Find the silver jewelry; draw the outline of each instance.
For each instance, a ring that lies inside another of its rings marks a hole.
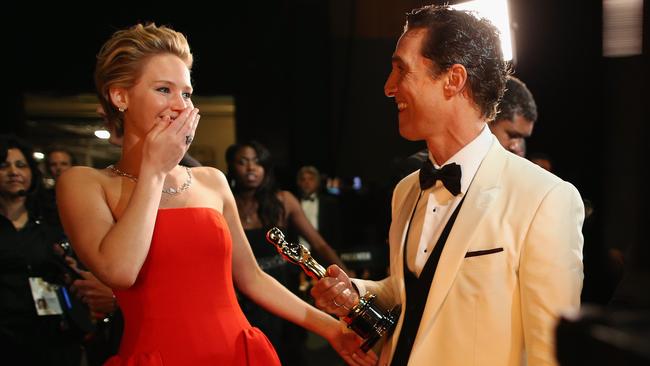
[[[125,113],[126,107],[122,106],[121,106],[118,108],[119,111],[123,113],[124,111]]]
[[[185,191],[190,187],[192,183],[192,179],[191,170],[189,167],[184,167],[188,176],[187,180],[179,187],[175,188],[171,187],[162,189],[162,192],[166,194],[175,195],[181,193]],[[129,179],[137,183],[138,178],[128,173],[123,172],[117,168],[112,164],[107,167],[114,173],[118,175]]]
[[[342,304],[338,304],[335,299],[335,298],[332,300],[335,306],[340,307],[342,306]]]
[[[186,145],[189,145],[193,140],[193,136],[191,135],[186,135],[185,137],[185,141]]]
[[[243,203],[238,203],[237,205],[239,213],[240,213],[240,218],[245,224],[249,225],[253,222],[253,218],[257,211],[257,208],[255,204],[249,205],[248,204],[246,208]]]

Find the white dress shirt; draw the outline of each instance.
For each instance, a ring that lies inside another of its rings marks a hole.
[[[435,185],[422,192],[413,216],[407,240],[407,264],[409,269],[419,277],[419,276],[450,217],[465,195],[480,165],[487,153],[493,141],[494,137],[486,124],[478,136],[449,159],[441,165],[437,164],[429,152],[429,158],[435,167],[439,169],[440,167],[450,163],[458,163],[461,167],[461,192],[458,196],[454,196],[443,186],[442,182],[438,180]]]

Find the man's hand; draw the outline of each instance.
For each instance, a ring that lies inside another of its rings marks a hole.
[[[89,306],[90,310],[94,313],[95,316],[100,315],[102,317],[117,310],[117,305],[112,290],[101,282],[91,273],[87,271],[78,271],[84,279],[76,280],[72,284],[71,289],[76,296]]]
[[[352,285],[348,276],[342,269],[335,265],[331,265],[327,270],[327,276],[319,280],[312,289],[311,293],[314,298],[316,306],[322,310],[340,317],[346,316],[349,312],[359,301],[359,295]]]

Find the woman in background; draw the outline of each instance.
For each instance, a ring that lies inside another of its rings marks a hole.
[[[55,283],[61,274],[55,264],[57,259],[53,246],[64,237],[58,222],[54,202],[43,186],[42,175],[33,156],[31,147],[14,137],[0,136],[0,363],[10,365],[80,365],[82,333],[63,314],[65,304],[61,304],[53,289],[40,279]],[[48,298],[43,297],[45,293],[49,293]]]
[[[266,232],[273,227],[278,227],[286,233],[298,234],[306,238],[311,245],[311,253],[325,267],[333,263],[346,268],[339,257],[307,219],[297,198],[288,191],[278,189],[276,185],[271,155],[268,149],[257,141],[251,141],[232,145],[226,151],[226,158],[228,169],[227,175],[236,201],[240,220],[259,266],[267,273],[292,291],[298,292],[300,268],[287,263],[277,252],[274,246],[266,242]],[[263,330],[280,352],[280,357],[284,364],[297,364],[303,361],[296,351],[305,336],[298,329],[274,316],[247,298],[241,298],[242,309],[251,323]]]

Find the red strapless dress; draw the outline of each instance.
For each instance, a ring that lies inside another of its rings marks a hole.
[[[175,208],[159,210],[149,253],[134,285],[128,290],[114,291],[125,318],[125,328],[118,355],[112,357],[104,365],[135,366],[260,365],[281,365],[272,345],[260,330],[251,326],[242,312],[236,298],[232,280],[232,243],[228,227],[222,214],[211,208]]]

